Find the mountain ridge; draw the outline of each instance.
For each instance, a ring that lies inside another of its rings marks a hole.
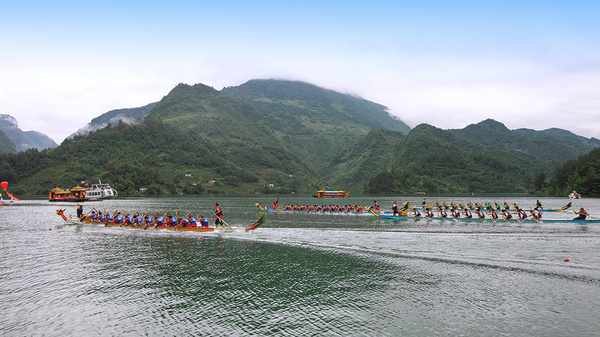
[[[15,151],[20,152],[33,148],[40,150],[57,147],[58,146],[49,136],[37,131],[24,131],[19,128],[17,120],[13,116],[6,114],[0,114],[0,130],[15,144]]]
[[[108,181],[124,195],[136,194],[140,187],[148,188],[149,194],[262,193],[295,193],[323,188],[372,193],[466,193],[474,191],[523,192],[531,189],[532,181],[544,174],[550,176],[558,165],[593,150],[595,141],[560,129],[537,131],[522,129],[510,130],[501,122],[487,119],[460,129],[445,130],[429,124],[421,124],[406,132],[405,124],[389,114],[384,106],[349,95],[338,93],[303,82],[272,80],[252,80],[240,86],[219,90],[200,83],[192,85],[180,83],[159,101],[139,108],[111,110],[97,118],[110,121],[103,128],[67,139],[58,148],[0,156],[3,172],[12,185],[27,193],[42,192],[56,184],[100,179]],[[129,114],[143,114],[132,122]],[[128,117],[112,123],[113,117]]]

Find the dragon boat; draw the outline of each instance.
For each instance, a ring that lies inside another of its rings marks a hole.
[[[556,209],[551,209],[537,208],[541,212],[561,212],[568,209],[573,205],[570,201],[568,204],[560,208]],[[511,212],[515,212],[518,210],[515,208],[506,209],[494,207],[493,210],[497,212],[504,210]],[[411,206],[410,207],[408,203],[404,203],[404,207],[406,207],[417,210],[422,211],[427,210],[422,207],[415,207]],[[430,205],[425,208],[432,210],[438,209],[438,206],[434,205]],[[476,207],[466,207],[472,211],[477,209]],[[489,211],[493,209],[487,208],[482,208],[483,211]],[[451,207],[442,207],[446,210],[451,210]],[[388,213],[392,212],[385,212]]]
[[[90,215],[84,216],[78,219],[72,219],[71,217],[67,217],[64,213],[65,209],[57,209],[56,214],[60,216],[69,224],[75,225],[84,224],[88,224],[109,227],[116,227],[147,230],[163,230],[189,232],[214,232],[217,228],[207,227],[202,227],[182,226],[178,225],[172,226],[165,224],[158,225],[150,223],[118,223],[106,221],[104,222],[94,221]],[[264,212],[256,222],[250,226],[245,228],[245,231],[254,230],[263,224],[267,220]],[[220,232],[228,231],[235,232],[237,227],[232,227],[225,223],[228,226],[216,230]]]
[[[488,218],[477,218],[475,217],[471,218],[435,217],[401,215],[393,215],[379,214],[375,212],[370,208],[369,209],[374,216],[380,219],[397,220],[402,220],[407,221],[411,220],[418,221],[439,221],[456,222],[479,223],[537,223],[541,224],[560,223],[594,224],[600,224],[600,219],[595,218],[595,219],[578,220],[572,219],[545,219],[543,218],[538,220],[533,218],[519,219],[515,218],[507,219],[500,218],[496,219]]]
[[[262,210],[262,211],[270,213],[287,213],[310,214],[315,214],[338,215],[360,215],[358,216],[365,215],[369,216],[372,214],[367,211],[343,211],[309,210],[305,210],[287,209],[279,207],[280,208],[272,208],[270,209],[261,205],[259,202],[254,205]]]
[[[277,208],[268,208],[258,203],[254,204],[264,212],[273,213],[285,213],[308,214],[340,215],[346,215],[369,216],[373,213],[367,209],[370,207],[365,207],[365,211],[343,211],[345,210],[337,211],[322,210],[288,209],[279,207]],[[568,204],[558,209],[537,209],[541,212],[561,212],[571,207],[573,205],[569,202]],[[422,207],[411,207],[408,202],[403,204],[403,209],[413,209],[423,211]],[[388,216],[393,216],[393,212],[380,210],[382,211],[377,211],[377,215]],[[431,210],[437,209],[433,206],[426,207]],[[516,212],[516,209],[509,209],[508,212]],[[482,209],[486,212],[490,211],[490,209]],[[468,208],[471,210],[475,210],[475,208]],[[493,209],[498,212],[502,210]]]

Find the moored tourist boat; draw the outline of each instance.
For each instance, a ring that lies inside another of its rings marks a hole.
[[[77,185],[75,188],[69,189],[62,189],[58,187],[52,189],[49,193],[49,201],[54,202],[59,201],[76,202],[80,202],[89,200],[86,195],[86,189]]]
[[[49,192],[49,201],[64,201],[73,202],[94,201],[117,197],[118,192],[107,183],[103,183],[99,180],[99,184],[94,184],[90,187],[83,187],[79,186],[69,189],[63,189],[56,187]]]
[[[101,200],[105,199],[114,198],[118,196],[118,192],[107,183],[103,183],[99,180],[99,184],[94,184],[90,187],[86,188],[86,197],[90,200]]]
[[[319,198],[343,198],[350,197],[350,192],[341,191],[330,191],[320,190],[312,197]]]

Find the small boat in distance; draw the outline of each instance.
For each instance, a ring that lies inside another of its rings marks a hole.
[[[341,198],[350,197],[350,192],[341,191],[328,191],[320,190],[312,197],[319,198]]]
[[[581,194],[580,194],[575,191],[573,191],[569,196],[569,198],[574,199],[579,199],[581,198]]]
[[[102,183],[99,179],[99,184],[94,184],[90,187],[86,189],[86,197],[90,200],[100,200],[112,198],[117,197],[118,193],[114,188],[110,187],[110,185],[106,183]]]

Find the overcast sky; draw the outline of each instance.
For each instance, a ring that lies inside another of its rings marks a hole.
[[[219,90],[226,86],[237,86],[251,79],[273,78],[305,81],[325,88],[356,95],[388,107],[390,112],[412,127],[424,122],[443,128],[461,128],[488,118],[496,119],[511,129],[530,128],[538,130],[555,127],[567,129],[583,136],[600,138],[600,1],[511,1],[376,1],[177,1],[12,1],[0,0],[0,114],[10,114],[18,120],[21,129],[44,132],[58,143],[94,118],[112,109],[136,107],[160,100],[178,83],[203,83]]]

